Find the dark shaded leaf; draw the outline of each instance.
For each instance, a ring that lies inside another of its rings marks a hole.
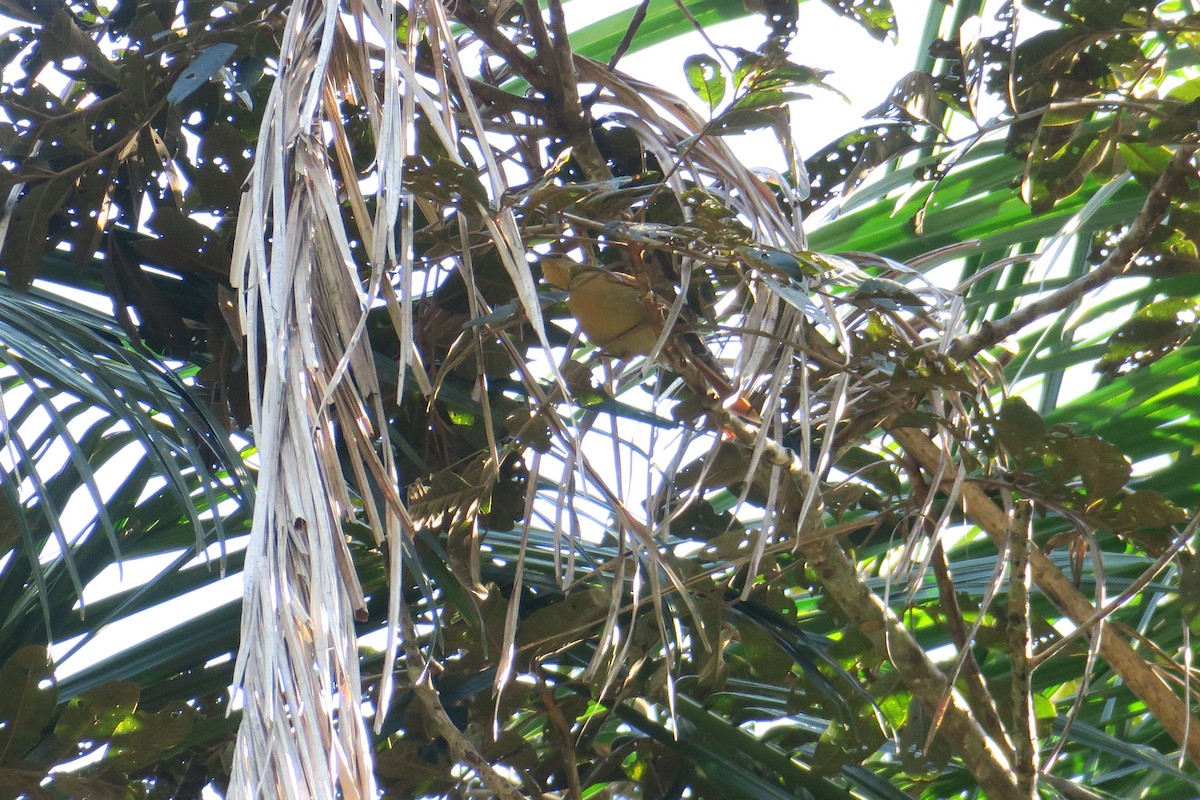
[[[44,729],[51,719],[57,701],[57,688],[53,681],[53,670],[47,648],[39,645],[26,645],[12,654],[0,669],[0,763],[19,761],[40,740]]]
[[[177,105],[192,94],[221,69],[230,60],[237,49],[237,44],[222,42],[207,48],[200,53],[191,64],[180,73],[167,95],[167,102],[172,105]]]
[[[48,234],[51,218],[65,203],[71,180],[66,178],[55,178],[32,185],[19,200],[0,256],[0,261],[6,273],[9,285],[18,290],[28,289],[37,276],[43,257],[50,243]]]
[[[1186,519],[1187,514],[1156,491],[1142,489],[1119,497],[1118,511],[1112,526],[1118,532],[1127,532],[1142,531],[1146,529],[1162,529],[1180,522]],[[1169,541],[1165,534],[1153,538],[1157,545],[1152,551],[1161,552]]]
[[[1141,309],[1115,331],[1110,338],[1105,352],[1093,369],[1105,375],[1113,376],[1154,363],[1188,341],[1195,332],[1198,324],[1196,302],[1188,298],[1176,297],[1157,301]]]
[[[1119,491],[1126,484],[1132,473],[1132,465],[1117,446],[1100,438],[1091,436],[1066,436],[1052,438],[1047,451],[1052,474],[1060,486],[1075,476],[1079,476],[1090,499],[1095,500],[1103,499]]]
[[[1003,403],[995,426],[997,438],[1002,446],[1011,454],[1021,460],[1028,454],[1040,448],[1046,440],[1046,424],[1022,397],[1011,397]]]

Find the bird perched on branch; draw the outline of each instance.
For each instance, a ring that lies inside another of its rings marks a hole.
[[[655,304],[649,289],[641,287],[633,276],[596,267],[582,265],[562,256],[545,256],[541,262],[543,274],[550,283],[569,292],[567,307],[591,342],[617,358],[624,359],[651,354],[661,331],[661,319],[654,321]]]
[[[567,307],[589,340],[607,353],[620,359],[652,355],[661,336],[669,304],[658,297],[646,281],[627,273],[578,263],[560,255],[548,255],[541,259],[543,274],[548,282],[568,292]],[[754,421],[758,418],[747,400],[740,396],[701,339],[692,331],[684,330],[667,338],[657,356],[659,361],[678,371],[683,363],[695,369],[732,412]]]

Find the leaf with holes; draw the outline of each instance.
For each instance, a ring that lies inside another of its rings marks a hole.
[[[1075,476],[1080,476],[1090,502],[1100,500],[1120,490],[1132,475],[1132,466],[1118,447],[1098,437],[1090,436],[1053,437],[1047,451],[1052,462],[1051,469],[1054,481],[1062,486]]]
[[[721,103],[726,93],[727,83],[723,69],[719,61],[711,56],[700,54],[688,56],[684,63],[685,75],[689,86],[699,99],[705,103],[710,111],[714,111]]]
[[[230,43],[219,43],[204,50],[187,68],[182,71],[168,93],[167,102],[171,105],[177,105],[198,89],[221,70],[237,50],[237,45]]]
[[[1093,370],[1107,376],[1115,376],[1154,363],[1188,341],[1195,332],[1198,324],[1197,303],[1192,298],[1174,297],[1152,303],[1141,309],[1115,331],[1109,340],[1107,349]]]
[[[840,15],[855,21],[874,38],[879,41],[890,40],[895,41],[897,37],[897,25],[894,12],[890,0],[824,0],[825,4]]]
[[[9,285],[20,290],[28,289],[37,275],[49,243],[48,234],[52,217],[59,211],[67,199],[72,181],[67,178],[55,178],[32,185],[16,206],[0,258],[6,271]]]

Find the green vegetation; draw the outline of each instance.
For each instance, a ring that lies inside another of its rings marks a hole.
[[[794,152],[791,124],[837,98],[837,76],[806,60],[796,1],[652,0],[571,31],[560,0],[383,4],[139,2],[49,4],[6,0],[0,8],[16,25],[0,45],[0,268],[0,796],[40,798],[330,797],[781,798],[1176,798],[1200,795],[1200,735],[1189,639],[1200,626],[1197,304],[1200,300],[1200,16],[1187,1],[930,2],[916,65],[871,117],[815,154]],[[724,21],[757,16],[764,39],[754,52],[709,43],[679,64],[695,96],[681,99],[621,72],[624,55]],[[50,660],[144,623],[141,613],[172,602],[200,615],[64,677]],[[889,0],[825,0],[881,42],[900,36]],[[768,178],[739,161],[729,143],[748,131],[772,135],[782,169]],[[93,597],[119,563],[155,573],[138,587]],[[112,316],[73,303],[35,278],[109,299]],[[245,569],[245,601],[221,603],[212,587]]]

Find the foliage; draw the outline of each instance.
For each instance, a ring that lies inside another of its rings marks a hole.
[[[790,147],[790,109],[836,98],[837,76],[797,61],[796,3],[697,2],[649,2],[568,34],[558,4],[450,2],[443,28],[431,3],[412,3],[399,32],[412,67],[445,94],[415,102],[404,180],[414,205],[413,263],[388,276],[398,301],[362,311],[412,529],[398,586],[369,514],[385,491],[361,484],[345,532],[366,600],[362,635],[384,625],[390,587],[400,591],[409,631],[399,691],[379,715],[375,772],[388,797],[448,796],[493,785],[472,757],[503,768],[525,795],[692,797],[1015,797],[1035,776],[1042,796],[1068,796],[1079,778],[1101,797],[1195,795],[1200,748],[1180,742],[1190,716],[1178,694],[1195,690],[1186,659],[1198,605],[1194,550],[1196,403],[1198,16],[1177,2],[1027,2],[982,17],[981,3],[931,4],[920,63],[860,127],[802,161]],[[50,685],[46,648],[217,580],[191,548],[223,542],[222,569],[238,572],[252,498],[242,459],[219,431],[249,433],[247,355],[228,279],[238,210],[274,76],[286,8],[273,3],[118,3],[111,8],[5,3],[20,24],[5,41],[0,185],[14,197],[0,257],[13,290],[40,278],[108,295],[118,323],[31,291],[3,294],[6,445],[4,550],[1,708],[0,784],[37,796],[177,796],[228,780],[233,728],[221,694],[232,679],[238,608],[231,603]],[[361,219],[376,217],[380,120],[346,82],[331,81],[328,141],[349,253],[365,288],[373,275]],[[681,65],[699,110],[619,71],[622,53],[750,12],[764,14],[766,37],[756,52],[707,48]],[[579,281],[551,279],[563,260],[628,292],[635,347],[621,330],[599,341]],[[76,609],[77,597],[114,559],[169,555],[155,582]],[[777,135],[786,170],[766,181],[736,160],[728,140],[763,129]],[[1034,503],[1031,608],[1012,602],[1023,570],[1009,564],[1022,500]],[[879,40],[900,36],[889,2],[826,2]],[[330,32],[338,69],[383,58],[354,32],[362,14]],[[132,441],[146,453],[116,490],[99,489],[99,468]],[[80,535],[64,539],[63,508],[81,486],[96,510]],[[41,784],[50,768],[107,746],[98,762]],[[388,659],[364,647],[367,689],[378,690]],[[37,329],[30,314],[57,314],[74,324]],[[53,444],[70,452],[61,468],[37,458]],[[1054,24],[1030,36],[1020,26],[1035,13]],[[60,93],[37,79],[49,70],[68,77]],[[1028,624],[1033,663],[1017,642]],[[999,760],[972,743],[998,742]],[[102,423],[72,424],[96,408]]]

